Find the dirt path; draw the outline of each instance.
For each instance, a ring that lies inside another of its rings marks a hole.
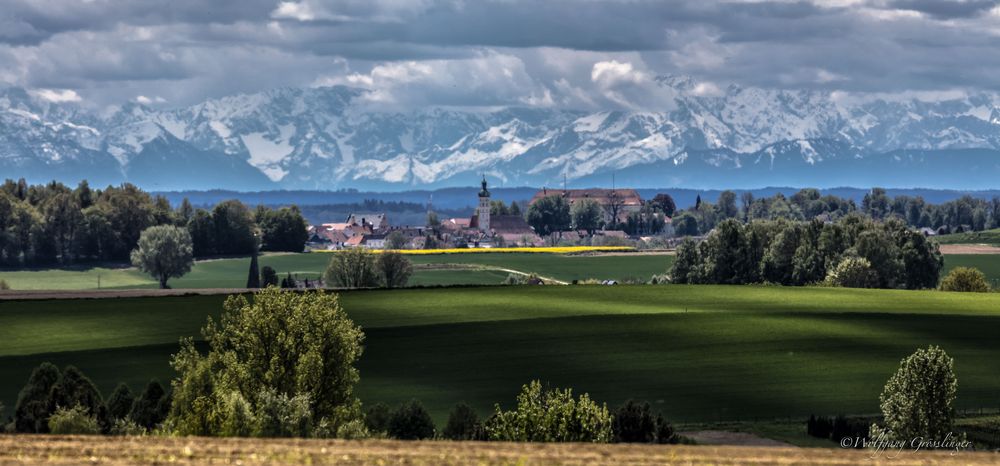
[[[944,244],[940,246],[940,252],[945,255],[950,254],[1000,254],[1000,247],[998,247],[986,244]]]
[[[0,301],[7,300],[29,300],[107,298],[122,298],[172,296],[239,294],[254,291],[243,288],[206,288],[202,289],[170,289],[166,290],[154,289],[99,290],[13,290],[0,292]]]
[[[692,439],[699,444],[704,445],[756,446],[767,447],[793,447],[790,444],[771,439],[761,437],[745,432],[736,432],[709,430],[701,431],[679,432],[679,435]]]

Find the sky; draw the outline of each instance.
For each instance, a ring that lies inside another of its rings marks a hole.
[[[367,89],[364,100],[389,108],[526,106],[555,108],[656,110],[669,107],[673,98],[654,79],[661,75],[690,76],[693,94],[718,95],[730,85],[839,92],[845,95],[915,95],[930,99],[1000,89],[1000,1],[894,0],[713,1],[565,0],[0,0],[0,86],[20,86],[47,100],[105,108],[131,101],[170,108],[186,106],[211,98],[288,86],[348,85]]]

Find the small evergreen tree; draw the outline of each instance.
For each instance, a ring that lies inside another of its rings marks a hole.
[[[34,369],[27,382],[20,392],[15,407],[14,421],[15,425],[15,431],[21,433],[44,433],[48,431],[48,420],[52,412],[49,395],[53,388],[61,378],[61,373],[55,365],[45,362]]]
[[[170,406],[162,401],[168,399],[167,394],[162,385],[157,381],[153,380],[148,383],[144,390],[135,401],[128,417],[137,424],[149,430],[153,429],[165,419]]]
[[[376,403],[369,408],[365,414],[365,423],[367,430],[374,434],[381,433],[385,434],[388,430],[389,420],[391,416],[390,408],[385,403]]]
[[[115,389],[109,397],[107,401],[107,407],[109,419],[113,421],[116,420],[127,419],[135,402],[135,398],[128,385],[121,383]]]
[[[443,436],[448,439],[455,440],[471,440],[478,437],[481,426],[478,415],[467,403],[458,403],[452,410],[449,416],[447,424],[443,431]]]
[[[260,274],[258,264],[258,257],[255,252],[251,257],[246,288],[253,289],[257,289],[261,287],[260,280]]]
[[[261,287],[278,286],[279,283],[277,273],[272,267],[268,266],[264,266],[261,270]]]

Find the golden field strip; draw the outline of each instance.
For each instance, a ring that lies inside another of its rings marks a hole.
[[[406,255],[466,254],[527,253],[556,254],[570,254],[604,252],[634,252],[636,248],[625,246],[569,246],[561,247],[556,246],[552,247],[524,247],[512,248],[508,247],[486,248],[460,248],[438,249],[402,249],[393,251]],[[316,250],[312,252],[325,253],[336,253],[342,250]],[[379,253],[385,250],[372,250]]]
[[[879,454],[864,450],[763,447],[661,445],[499,443],[476,442],[371,440],[357,441],[285,439],[236,439],[149,437],[19,436],[0,436],[0,465],[82,465],[176,464],[181,465],[408,465],[448,466],[454,465],[642,465],[682,464],[689,465],[755,465],[778,464],[833,465],[859,464],[904,466],[929,464],[942,465],[961,465],[998,464],[1000,457],[997,453],[940,451],[936,452],[883,452]]]

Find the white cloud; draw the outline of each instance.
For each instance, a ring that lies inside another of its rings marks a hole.
[[[271,13],[271,17],[278,19],[294,19],[300,21],[311,21],[317,18],[308,3],[302,2],[283,1],[279,3],[278,7]]]
[[[135,102],[145,105],[149,105],[155,103],[159,104],[160,103],[165,103],[167,100],[159,96],[155,96],[151,98],[143,95],[140,95],[135,98]]]
[[[632,63],[628,62],[623,63],[615,60],[594,63],[591,73],[591,80],[596,83],[599,83],[605,86],[613,86],[622,83],[641,83],[647,80],[647,76],[643,73],[634,69]]]
[[[69,89],[54,90],[56,89],[37,89],[31,92],[38,97],[48,101],[56,103],[73,102],[79,102],[83,99],[73,90]]]

